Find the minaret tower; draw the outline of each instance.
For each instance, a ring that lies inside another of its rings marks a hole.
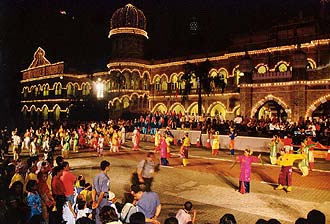
[[[112,41],[112,47],[111,58],[115,59],[128,58],[126,59],[135,58],[143,58],[144,54],[144,42],[148,37],[146,30],[146,19],[142,11],[131,4],[128,4],[123,7],[115,11],[111,18],[110,27],[109,37]]]

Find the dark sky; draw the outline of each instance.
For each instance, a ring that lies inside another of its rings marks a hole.
[[[110,19],[115,10],[128,3],[132,3],[143,11],[147,19],[147,31],[150,38],[147,42],[145,53],[147,58],[165,58],[198,52],[205,53],[224,49],[234,35],[241,33],[252,33],[257,30],[266,29],[280,21],[284,21],[290,17],[297,17],[300,10],[305,15],[317,15],[319,10],[319,0],[143,0],[134,0],[130,1],[122,0],[0,0],[0,59],[1,63],[0,72],[0,92],[3,100],[17,97],[17,85],[21,75],[19,71],[27,68],[33,59],[33,54],[39,46],[45,50],[47,59],[51,62],[65,61],[66,67],[71,71],[91,72],[106,70],[106,64],[110,57],[111,41],[107,38],[109,31]],[[199,24],[199,35],[192,35],[189,31],[189,23],[194,16]],[[62,9],[67,14],[61,14]]]

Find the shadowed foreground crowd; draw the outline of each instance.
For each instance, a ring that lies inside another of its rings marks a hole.
[[[152,178],[149,178],[142,173],[144,169],[154,169],[154,153],[148,153],[147,158],[141,161],[137,167],[138,177],[137,183],[132,182],[131,188],[126,192],[121,202],[117,201],[116,195],[110,191],[110,180],[108,173],[110,170],[110,163],[105,160],[100,163],[100,173],[95,176],[92,183],[87,182],[83,176],[75,176],[70,170],[69,163],[61,156],[56,157],[56,166],[46,161],[43,156],[35,157],[31,157],[26,160],[20,160],[15,161],[8,158],[3,162],[0,168],[0,223],[37,224],[44,223],[56,224],[60,223],[75,224],[91,223],[104,224],[122,224],[126,223],[137,224],[151,223],[160,224],[158,218],[161,212],[161,203],[157,193],[151,190]],[[192,224],[197,223],[197,213],[191,202],[187,201],[177,212],[175,216],[167,218],[164,222],[166,224]],[[296,220],[295,224],[326,224],[325,216],[321,211],[315,210],[311,210],[307,215]],[[219,224],[237,224],[234,215],[230,214],[226,214],[220,217]],[[260,219],[255,223],[279,224],[278,220],[274,219],[266,220]]]

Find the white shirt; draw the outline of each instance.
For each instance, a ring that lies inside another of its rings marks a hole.
[[[188,212],[183,209],[179,209],[179,210],[176,215],[177,221],[178,219],[179,224],[187,224],[187,223],[192,221],[191,216]]]

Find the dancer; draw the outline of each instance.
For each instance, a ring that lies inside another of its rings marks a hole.
[[[250,189],[251,171],[251,163],[253,162],[255,163],[260,161],[261,155],[260,153],[258,156],[259,157],[253,156],[252,155],[252,150],[248,149],[245,149],[244,151],[244,155],[240,156],[238,156],[236,160],[240,162],[240,166],[241,170],[240,169],[239,188],[239,192],[243,194],[246,193],[250,193]]]
[[[115,152],[119,152],[119,142],[118,137],[117,130],[114,130],[113,134],[112,135],[112,142],[110,150],[111,149],[110,151]]]
[[[154,152],[156,153],[160,151],[160,143],[161,133],[157,127],[154,139],[156,141],[154,142],[155,148]]]
[[[68,130],[65,132],[64,143],[62,150],[62,155],[64,158],[68,158],[69,157],[70,143],[71,140],[70,131]]]
[[[17,129],[15,129],[12,133],[12,147],[13,157],[14,161],[17,161],[19,158],[21,152],[21,148],[19,146],[21,142],[21,138],[20,137],[17,133]]]
[[[83,147],[81,148],[85,147],[85,142],[86,144],[85,139],[85,132],[82,126],[81,124],[78,130],[78,134],[79,138],[78,143],[79,141],[79,147]]]
[[[132,138],[133,146],[133,150],[137,151],[138,149],[139,151],[140,134],[140,132],[138,128],[137,129],[137,126],[133,132]]]
[[[73,133],[73,152],[78,152],[79,148],[79,144],[78,146],[79,140],[79,136],[76,130],[74,130]]]
[[[308,140],[306,138],[302,143],[301,141],[301,146],[297,151],[297,153],[305,154],[306,156],[298,165],[298,166],[302,173],[302,176],[306,176],[309,174],[310,162],[312,162],[314,166],[314,159],[313,150],[311,150],[316,144],[317,143],[312,143],[308,144]]]
[[[271,141],[270,146],[270,161],[272,165],[276,164],[277,162],[277,146],[280,140],[278,136],[276,135],[274,135]]]
[[[218,151],[220,147],[219,132],[215,132],[215,135],[213,135],[212,148],[212,155],[215,156],[218,154]]]
[[[285,135],[283,139],[279,139],[281,140],[279,141],[283,143],[283,146],[287,154],[288,153],[293,154],[293,141],[289,133],[286,137]]]
[[[182,144],[181,148],[180,153],[182,157],[182,160],[183,166],[187,166],[188,162],[188,158],[190,143],[189,133],[187,132],[185,132],[185,134],[183,138],[182,139],[183,144]]]
[[[302,159],[306,159],[308,155],[304,154],[290,154],[286,153],[285,149],[282,148],[280,151],[280,156],[277,161],[278,165],[279,165],[281,166],[281,170],[278,179],[278,183],[279,185],[274,189],[279,190],[285,189],[288,192],[292,191],[292,167],[295,160]]]
[[[165,131],[164,136],[165,134],[165,139],[167,147],[167,158],[168,160],[171,156],[171,148],[170,146],[173,141],[173,138],[167,134],[166,133]]]
[[[237,138],[237,134],[235,132],[234,128],[230,128],[230,132],[229,136],[230,140],[229,148],[230,150],[231,156],[234,156],[235,138],[236,136]]]
[[[97,146],[98,144],[97,148],[97,152],[99,157],[103,156],[104,141],[104,137],[102,133],[99,135]]]
[[[160,141],[159,146],[160,155],[161,165],[166,166],[170,165],[169,164],[167,158],[168,158],[167,145],[166,139],[161,135],[163,134],[159,134]]]

